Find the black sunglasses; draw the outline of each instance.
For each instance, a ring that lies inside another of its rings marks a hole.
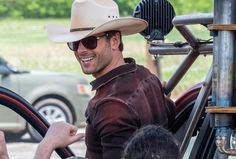
[[[81,42],[85,48],[90,49],[95,49],[97,46],[97,40],[98,40],[105,36],[108,37],[108,33],[106,33],[100,36],[91,36],[83,39],[79,41],[73,42],[68,42],[67,44],[70,49],[70,50],[75,51],[77,51],[79,47],[79,43]]]

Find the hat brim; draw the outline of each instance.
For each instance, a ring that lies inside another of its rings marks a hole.
[[[48,35],[49,39],[55,42],[71,42],[80,40],[86,37],[94,35],[108,31],[115,30],[121,31],[121,34],[124,35],[129,35],[141,32],[142,31],[148,26],[148,23],[144,20],[137,18],[128,17],[124,18],[121,18],[112,20],[103,24],[99,26],[94,28],[93,30],[87,31],[80,31],[70,32],[70,29],[67,28],[60,25],[48,25],[47,27]]]

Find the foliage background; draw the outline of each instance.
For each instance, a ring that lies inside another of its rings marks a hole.
[[[70,10],[73,0],[0,0],[0,18],[5,18],[7,17],[20,19],[27,18],[69,18],[70,16]],[[196,12],[211,12],[213,7],[213,0],[206,0],[208,1],[202,0],[169,0],[169,1],[174,7],[177,14],[182,14]],[[135,7],[140,1],[141,0],[115,0],[119,6],[120,8],[120,12],[121,16],[133,15],[132,14]]]

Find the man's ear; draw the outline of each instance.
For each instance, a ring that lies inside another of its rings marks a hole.
[[[111,46],[112,50],[119,50],[119,46],[121,42],[120,37],[121,36],[119,32],[118,32],[116,33],[115,34],[115,35],[111,37],[111,41],[109,42],[111,42]]]

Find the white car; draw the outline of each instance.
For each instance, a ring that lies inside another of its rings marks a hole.
[[[15,68],[11,66],[2,58],[0,58],[0,86],[9,89],[14,92],[20,95],[35,107],[48,121],[50,123],[57,121],[66,121],[70,123],[74,124],[78,126],[84,123],[85,120],[84,115],[85,109],[87,105],[91,95],[91,91],[89,83],[85,78],[70,74],[60,73],[46,72],[42,72],[20,71]],[[17,132],[21,134],[28,131],[33,140],[40,141],[41,137],[24,119],[10,109],[0,105],[0,130],[8,131],[13,132]]]

